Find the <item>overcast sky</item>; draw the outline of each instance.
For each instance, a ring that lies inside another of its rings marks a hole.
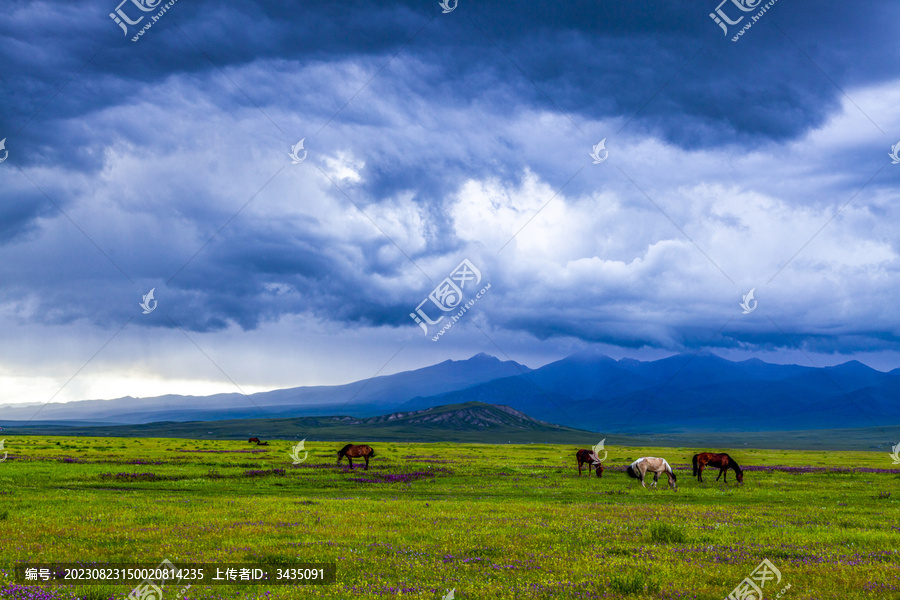
[[[113,21],[118,0],[11,1],[0,18],[0,134],[9,156],[0,165],[0,402],[206,393],[348,382],[484,352],[535,367],[589,346],[616,357],[652,358],[707,349],[724,356],[821,366],[857,359],[883,371],[899,367],[898,267],[900,166],[888,156],[900,139],[898,3],[780,0],[735,41],[731,39],[763,6],[756,0],[726,2],[720,10],[734,22],[726,35],[710,16],[718,2],[665,3],[631,0],[575,2],[470,2],[445,13],[437,2],[272,2],[179,0],[163,14],[157,0],[128,0],[118,8],[135,26]],[[466,258],[481,274],[481,282],[465,280],[460,307],[444,313],[428,296]],[[418,307],[432,319],[455,313],[489,283],[489,289],[436,341],[431,340],[450,317],[424,331],[410,316]],[[138,304],[155,287],[149,315]]]

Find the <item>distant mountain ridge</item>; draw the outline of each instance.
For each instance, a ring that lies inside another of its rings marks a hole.
[[[386,413],[405,413],[405,418],[434,407],[478,402],[504,406],[539,420],[592,431],[635,433],[694,431],[765,431],[852,428],[900,425],[900,368],[884,374],[855,361],[825,368],[770,364],[757,359],[733,362],[711,353],[684,354],[653,361],[618,360],[587,350],[532,370],[518,363],[480,354],[463,361],[447,361],[425,368],[334,386],[300,387],[253,394],[221,394],[205,397],[169,396],[51,404],[41,409],[37,420],[45,422],[87,421],[128,424],[164,421],[206,421],[346,414],[358,415],[349,419],[391,419]],[[0,427],[32,418],[36,407],[0,406]]]
[[[795,365],[775,365],[754,359],[738,362],[703,353],[695,355],[680,355],[649,362],[576,354],[524,374],[492,381],[432,397],[414,398],[401,407],[409,409],[457,402],[462,399],[505,404],[540,419],[601,431],[630,432],[679,431],[758,431],[869,427],[900,424],[900,368],[884,374],[855,361],[829,368],[812,368]]]
[[[245,396],[239,393],[227,393],[201,397],[174,395],[144,398],[127,397],[110,400],[89,400],[64,403],[49,403],[38,412],[38,404],[0,406],[0,423],[35,419],[42,422],[88,421],[129,424],[164,421],[212,420],[246,418],[268,418],[313,415],[333,415],[338,408],[357,415],[377,415],[397,407],[408,399],[423,395],[437,395],[498,378],[529,372],[529,368],[513,361],[501,361],[482,352],[465,361],[448,360],[428,367],[334,386],[309,386],[261,392]]]

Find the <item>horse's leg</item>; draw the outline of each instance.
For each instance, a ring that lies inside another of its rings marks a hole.
[[[726,467],[724,470],[723,468],[724,478],[724,483],[728,484],[727,483],[727,474],[728,470]]]
[[[719,479],[725,471],[725,469],[720,468],[719,474],[716,479],[717,482]],[[726,474],[726,478],[727,480],[727,476]]]
[[[365,470],[368,470],[369,462],[369,456],[367,455],[365,455]]]
[[[347,455],[349,466],[349,467],[352,471],[353,467],[352,462],[352,458],[348,455]]]
[[[705,466],[705,463],[701,462],[699,463],[698,472],[698,481],[702,483],[702,472]]]
[[[579,459],[578,462],[578,472],[579,476],[581,475],[582,467],[582,463]]]
[[[659,472],[655,472],[654,475],[653,484],[652,482],[652,487],[657,487],[658,480],[659,476]]]

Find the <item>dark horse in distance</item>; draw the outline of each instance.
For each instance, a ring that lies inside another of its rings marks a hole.
[[[602,477],[603,467],[596,455],[593,451],[585,449],[581,449],[577,451],[576,456],[578,463],[579,476],[581,475],[582,465],[586,463],[589,469],[596,468],[596,477]]]
[[[704,467],[708,466],[721,469],[717,477],[716,482],[723,474],[725,475],[724,482],[727,483],[727,471],[729,468],[734,470],[738,483],[743,483],[743,471],[736,461],[726,453],[720,453],[703,452],[694,455],[692,459],[693,467],[693,475],[698,477],[698,481],[702,482],[702,472]]]
[[[367,471],[369,464],[369,458],[375,456],[374,451],[369,445],[360,445],[346,444],[338,453],[338,463],[340,463],[341,459],[346,456],[352,470],[352,458],[364,458],[366,464],[365,468]]]

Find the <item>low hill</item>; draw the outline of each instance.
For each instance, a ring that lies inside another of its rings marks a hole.
[[[239,439],[251,437],[266,439],[288,439],[347,440],[431,442],[440,441],[496,443],[538,443],[590,443],[597,434],[536,420],[507,406],[470,402],[466,403],[364,418],[348,416],[306,417],[271,419],[246,419],[181,422],[163,422],[133,425],[69,426],[50,424],[5,428],[4,434],[15,435],[37,434],[52,435],[135,437],[166,437],[202,439]]]

